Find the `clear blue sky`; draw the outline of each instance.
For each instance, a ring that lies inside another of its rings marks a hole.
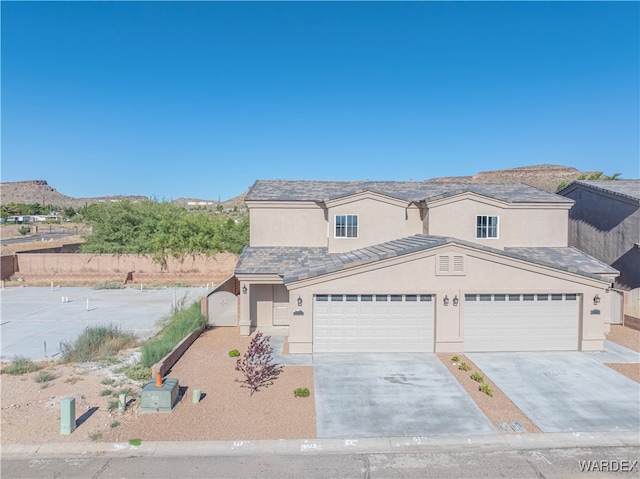
[[[2,2],[2,182],[44,178],[61,193],[76,197],[141,193],[164,201],[183,197],[224,200],[244,192],[256,179],[419,180],[536,164],[560,164],[586,171],[621,173],[623,178],[639,178],[639,3],[635,2],[443,2],[316,2],[192,2]]]

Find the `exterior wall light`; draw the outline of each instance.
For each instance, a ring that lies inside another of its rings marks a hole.
[[[459,300],[458,296],[456,294],[453,299],[453,306],[458,306]]]
[[[298,307],[301,307],[303,303],[303,301],[301,297],[299,296],[298,295],[297,302]]]
[[[598,294],[596,294],[593,299],[593,301],[594,305],[598,305],[600,302],[600,298]]]
[[[243,285],[242,289],[242,293],[245,294],[247,294],[247,289],[246,285]]]
[[[448,306],[449,304],[449,299],[447,295],[446,294],[443,300],[444,306]]]

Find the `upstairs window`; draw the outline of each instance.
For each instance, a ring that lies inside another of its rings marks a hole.
[[[335,238],[358,238],[358,215],[335,215]]]
[[[478,215],[476,223],[476,238],[498,238],[498,216],[494,216]]]

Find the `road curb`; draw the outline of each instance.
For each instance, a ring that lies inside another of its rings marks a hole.
[[[160,442],[156,441],[143,442],[140,446],[133,446],[127,443],[51,443],[39,445],[5,444],[1,446],[0,453],[3,458],[78,456],[155,456],[159,457],[192,456],[266,455],[363,454],[391,454],[440,453],[456,451],[486,451],[577,448],[586,447],[640,447],[640,439],[637,432],[587,432],[462,436],[435,436],[376,438],[349,438],[270,440],[203,441]]]

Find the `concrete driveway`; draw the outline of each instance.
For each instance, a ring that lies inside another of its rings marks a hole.
[[[595,360],[586,353],[574,352],[533,352],[529,353],[466,353],[467,357],[491,379],[543,432],[602,431],[638,431],[640,427],[640,385]]]
[[[365,354],[323,355],[315,354],[313,358],[317,432],[319,438],[352,437],[373,437],[494,434],[496,430],[490,422],[438,358],[432,354]]]

